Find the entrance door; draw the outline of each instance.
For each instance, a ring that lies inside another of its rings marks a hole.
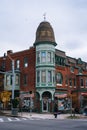
[[[48,112],[48,100],[47,99],[43,99],[42,102],[42,112]]]

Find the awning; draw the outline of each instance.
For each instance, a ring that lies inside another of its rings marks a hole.
[[[34,97],[34,93],[32,94],[24,94],[24,97],[32,97],[33,98]]]
[[[87,96],[87,93],[83,93],[85,92],[81,93],[82,96]]]
[[[67,94],[55,94],[55,97],[60,98],[66,98],[67,96]]]
[[[31,98],[29,97],[34,98],[34,93],[30,94],[20,94],[20,97],[21,99],[26,98]]]

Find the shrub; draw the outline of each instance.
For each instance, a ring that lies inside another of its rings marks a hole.
[[[13,108],[17,108],[19,104],[19,102],[18,98],[14,98],[16,99],[12,99],[12,106]]]

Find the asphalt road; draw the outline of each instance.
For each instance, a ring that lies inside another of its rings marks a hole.
[[[87,120],[67,120],[69,119],[61,120],[49,120],[45,119],[47,120],[25,120],[19,121],[5,122],[1,122],[0,125],[0,130],[87,130]]]

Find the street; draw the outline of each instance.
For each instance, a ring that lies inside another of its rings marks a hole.
[[[28,130],[74,130],[72,129],[77,130],[87,130],[87,120],[74,120],[70,119],[70,120],[68,119],[60,120],[56,119],[52,120],[45,119],[47,120],[23,120],[19,121],[5,122],[1,122],[0,125],[0,130],[17,130],[21,129],[19,130],[25,130],[23,129]]]

